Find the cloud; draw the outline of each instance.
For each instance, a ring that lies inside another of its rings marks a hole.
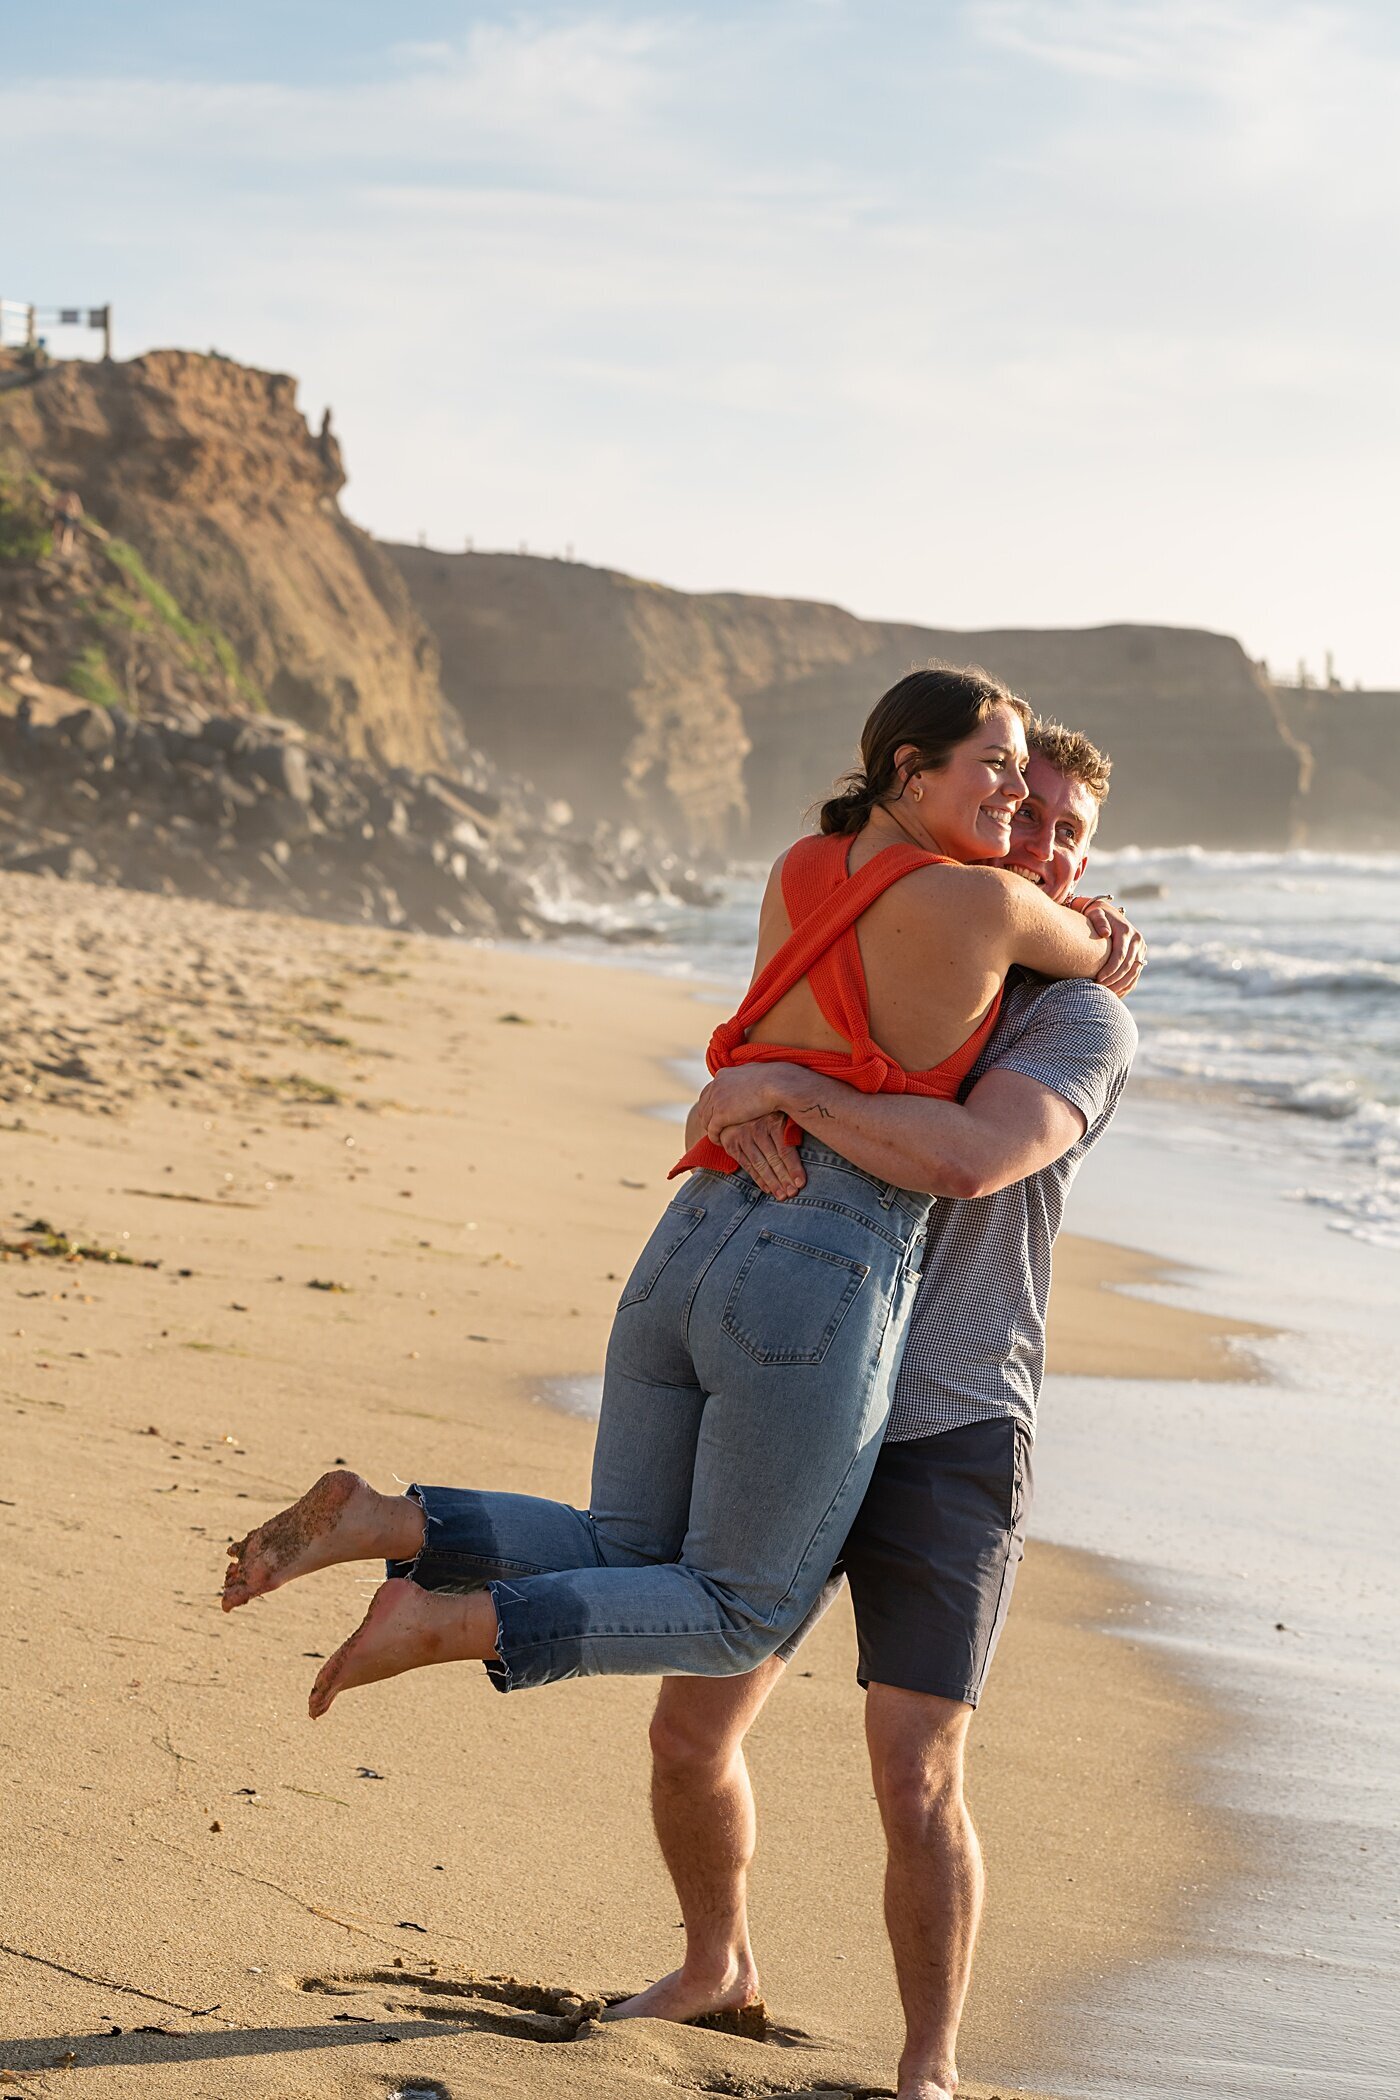
[[[1096,112],[1125,143],[1124,167],[1137,169],[1154,133],[1169,135],[1182,155],[1187,181],[1198,157],[1213,175],[1260,186],[1292,177],[1321,181],[1328,198],[1365,195],[1378,160],[1398,171],[1393,112],[1400,67],[1360,9],[1267,0],[974,0],[968,18],[978,38],[1018,59],[1113,94]]]
[[[267,80],[102,79],[67,76],[14,82],[0,92],[0,119],[9,148],[42,149],[65,137],[96,148],[121,147],[143,162],[178,155],[230,157],[264,163],[373,167],[410,158],[420,164],[478,166],[497,156],[525,155],[534,168],[577,164],[649,124],[666,78],[660,63],[671,36],[662,22],[621,22],[601,16],[539,26],[480,24],[455,43],[397,47],[386,55],[384,77],[312,86]]]
[[[563,545],[683,582],[816,592],[881,612],[957,622],[1173,617],[1240,626],[1281,658],[1323,639],[1296,628],[1323,572],[1333,578],[1331,636],[1386,630],[1364,597],[1391,469],[1388,348],[1400,324],[1393,274],[1381,267],[1396,191],[1395,60],[1356,9],[1243,0],[982,0],[946,11],[721,0],[707,12],[620,4],[503,13],[457,37],[404,42],[328,81],[49,77],[0,89],[0,132],[15,163],[42,167],[32,206],[8,232],[7,291],[115,300],[121,353],[158,341],[195,341],[301,373],[312,409],[331,398],[348,447],[354,513],[386,532]]]

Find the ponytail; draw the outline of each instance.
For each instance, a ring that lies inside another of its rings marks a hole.
[[[854,769],[836,783],[836,793],[820,806],[820,828],[823,834],[851,835],[861,830],[868,821],[875,804],[875,795],[862,769]]]

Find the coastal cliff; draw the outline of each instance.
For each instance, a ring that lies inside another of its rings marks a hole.
[[[1278,704],[1292,734],[1309,748],[1311,763],[1307,788],[1298,805],[1299,842],[1310,847],[1343,847],[1349,850],[1400,850],[1400,692],[1283,687],[1277,689]]]
[[[601,850],[610,871],[641,842],[720,858],[764,855],[778,847],[853,756],[860,725],[876,696],[912,666],[932,659],[982,663],[1041,709],[1087,730],[1116,763],[1103,843],[1252,848],[1393,845],[1400,827],[1393,696],[1277,690],[1231,637],[1167,627],[965,631],[859,619],[836,605],[729,593],[692,594],[576,562],[381,545],[343,516],[341,448],[328,426],[313,435],[297,407],[295,380],[212,356],[162,350],[123,364],[67,363],[36,369],[0,350],[0,697],[158,717],[188,737],[214,716],[282,724],[308,735],[330,764],[455,775],[503,797],[521,852],[546,816],[586,868],[595,824],[622,828]]]
[[[339,513],[340,450],[327,428],[314,440],[296,408],[294,382],[211,358],[164,352],[123,364],[38,367],[0,350],[0,869],[438,933],[536,936],[567,930],[580,906],[707,893],[660,843],[586,820],[470,745],[438,688],[436,648],[390,558]]]
[[[436,650],[391,561],[341,513],[336,499],[345,479],[337,441],[329,430],[314,438],[296,405],[296,380],[213,356],[162,350],[124,363],[64,362],[0,388],[0,467],[79,496],[84,511],[138,559],[189,618],[221,636],[255,700],[354,757],[382,765],[435,766],[448,755],[448,728],[438,684]],[[84,646],[112,663],[122,643],[94,632]]]
[[[1115,757],[1114,791],[1104,818],[1104,842],[1281,848],[1291,839],[1308,759],[1266,680],[1233,639],[1192,630],[1123,626],[1086,630],[965,632],[862,620],[833,605],[732,594],[693,595],[583,565],[505,554],[450,554],[397,545],[389,549],[440,648],[443,689],[469,736],[552,791],[617,820],[644,812],[698,847],[763,855],[792,835],[810,802],[852,761],[861,721],[878,694],[913,665],[932,659],[981,663],[1042,709],[1084,729]]]

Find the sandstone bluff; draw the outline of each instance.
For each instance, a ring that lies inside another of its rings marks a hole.
[[[32,365],[0,352],[0,862],[71,875],[440,930],[548,930],[584,899],[704,891],[685,859],[764,855],[790,837],[824,784],[848,764],[870,702],[910,665],[934,658],[982,662],[1042,707],[1087,729],[1117,761],[1104,842],[1274,848],[1292,844],[1392,847],[1400,830],[1395,696],[1280,692],[1229,636],[1148,626],[970,633],[859,619],[835,606],[726,593],[690,594],[570,561],[380,545],[341,512],[344,472],[337,438],[308,430],[291,377],[174,350],[119,363]]]
[[[706,893],[666,845],[577,814],[475,749],[440,696],[435,645],[388,556],[339,512],[340,454],[328,431],[313,439],[295,405],[293,381],[212,358],[161,352],[124,365],[78,364],[35,369],[0,352],[0,867],[444,933],[555,933],[584,902]]]
[[[1087,730],[1118,762],[1103,842],[1279,848],[1305,835],[1303,790],[1309,756],[1286,719],[1272,685],[1230,637],[1142,625],[1080,630],[968,632],[862,620],[832,605],[731,594],[692,595],[584,565],[502,554],[448,554],[398,545],[390,549],[441,649],[443,687],[469,734],[560,793],[572,786],[608,815],[645,805],[665,810],[676,833],[698,845],[765,855],[789,839],[820,786],[850,763],[860,723],[875,697],[912,665],[932,658],[984,664],[1041,708]]]

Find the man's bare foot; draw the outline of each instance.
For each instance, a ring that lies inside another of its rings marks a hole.
[[[394,1578],[380,1585],[360,1626],[325,1664],[317,1677],[308,1704],[312,1719],[321,1718],[341,1692],[396,1676],[415,1668],[442,1662],[485,1659],[495,1653],[495,1612],[488,1593],[455,1594],[426,1591],[407,1579]]]
[[[659,2018],[684,2023],[725,2015],[733,2015],[733,2031],[761,2040],[765,2029],[765,2012],[757,1972],[751,1961],[730,1963],[723,1975],[706,1978],[691,1977],[682,1967],[635,1996],[608,2007],[602,2016],[606,2021],[633,2018]]]
[[[898,2086],[898,2100],[955,2100],[958,2084],[956,2072],[951,2072],[942,2077],[927,2073],[912,2076],[901,2074]]]
[[[338,1563],[365,1558],[411,1559],[421,1548],[424,1518],[420,1504],[408,1497],[382,1495],[352,1471],[334,1471],[324,1474],[300,1500],[228,1548],[231,1563],[225,1574],[221,1608],[228,1612],[303,1575]]]

